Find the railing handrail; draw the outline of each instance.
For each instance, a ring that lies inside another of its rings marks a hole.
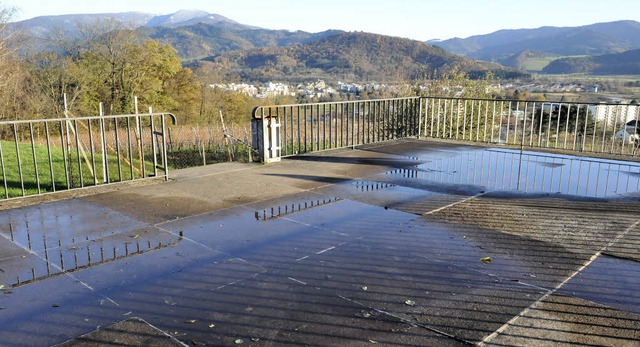
[[[115,115],[93,116],[67,117],[69,118],[48,118],[36,119],[24,120],[26,119],[18,120],[8,120],[0,121],[0,125],[15,124],[25,124],[39,122],[62,122],[72,120],[91,120],[127,118],[132,117],[165,116],[169,116],[172,120],[172,125],[177,125],[177,119],[175,115],[171,113],[167,112],[155,112],[153,113],[145,113],[133,114]]]
[[[420,96],[420,98],[425,99],[441,99],[456,100],[479,101],[511,102],[514,103],[516,102],[521,103],[543,103],[552,104],[585,105],[592,105],[599,106],[597,105],[610,106],[635,106],[640,107],[640,104],[607,102],[590,102],[568,101],[539,100],[535,100],[527,99],[523,100],[519,99],[507,99],[485,98],[471,98],[463,97],[441,96]]]
[[[303,103],[276,105],[265,105],[255,107],[252,111],[252,119],[261,119],[263,115],[258,112],[261,110],[283,107],[310,107],[328,105],[354,104],[359,103],[392,101],[416,99],[421,99],[425,100],[432,99],[444,99],[453,100],[476,101],[497,102],[514,103],[526,103],[560,105],[573,105],[578,106],[582,105],[597,106],[635,107],[640,107],[640,104],[605,102],[600,101],[596,102],[562,101],[545,100],[515,99],[478,98],[456,97],[448,96],[410,96],[406,97],[386,98],[377,99],[357,100],[327,102]]]
[[[413,96],[411,97],[406,97],[386,98],[378,99],[356,100],[343,101],[327,102],[305,103],[292,104],[274,105],[268,105],[258,106],[253,109],[252,114],[252,119],[260,119],[262,115],[256,115],[259,109],[275,108],[284,107],[291,107],[312,106],[333,105],[350,104],[370,102],[398,101],[399,100],[409,100],[423,98],[419,96]]]

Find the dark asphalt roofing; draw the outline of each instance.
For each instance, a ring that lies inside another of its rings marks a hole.
[[[0,346],[181,346],[229,345],[234,346],[366,346],[370,345],[427,346],[640,346],[640,214],[639,207],[640,167],[634,163],[412,140],[403,140],[372,146],[315,153],[268,165],[229,163],[172,172],[172,181],[121,185],[37,203],[32,198],[20,206],[0,204]]]

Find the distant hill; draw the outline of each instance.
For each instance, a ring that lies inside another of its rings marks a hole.
[[[273,30],[254,28],[241,28],[225,25],[215,25],[204,23],[199,23],[191,25],[176,27],[146,27],[138,29],[146,36],[172,45],[183,59],[195,59],[231,51],[265,47],[280,47],[312,42],[342,32],[340,31],[328,31],[317,33],[311,33],[300,31],[293,32],[284,30]]]
[[[55,15],[57,16],[42,16],[18,22],[9,23],[10,26],[24,30],[34,38],[41,39],[46,39],[56,31],[61,30],[67,34],[71,34],[77,31],[78,26],[89,25],[100,20],[111,20],[123,23],[131,27],[136,28],[144,25],[154,17],[154,15],[140,12],[127,12],[123,13],[89,14]]]
[[[561,57],[553,54],[541,52],[536,52],[527,50],[518,53],[504,59],[501,59],[497,61],[501,65],[531,72],[539,72],[552,61]]]
[[[619,74],[632,75],[640,75],[640,49],[636,49],[616,54],[611,54],[596,56],[562,58],[553,61],[542,70],[544,73],[553,74],[564,74],[579,73],[605,75],[615,75]]]
[[[66,35],[71,36],[76,34],[79,26],[89,26],[99,21],[113,21],[122,23],[124,27],[135,29],[145,36],[170,44],[177,49],[179,55],[184,59],[195,59],[234,50],[243,50],[260,47],[285,46],[311,42],[341,32],[336,30],[317,33],[309,33],[301,31],[292,32],[284,30],[270,30],[239,23],[223,16],[202,11],[194,10],[182,10],[172,14],[162,15],[153,15],[148,13],[134,12],[103,14],[84,14],[49,16],[44,16],[10,24],[14,27],[19,27],[29,33],[32,39],[32,46],[35,50],[42,49],[48,49],[49,37],[58,35],[60,31]]]
[[[250,26],[245,24],[241,24],[228,18],[218,14],[212,14],[204,11],[196,10],[182,10],[171,14],[154,16],[146,22],[144,26],[149,27],[179,27],[188,26],[196,24],[207,24],[222,27],[237,29],[258,29],[258,27]]]
[[[308,80],[310,76],[331,80],[380,81],[384,82],[410,80],[434,76],[440,73],[446,73],[455,69],[467,72],[471,77],[480,77],[490,72],[497,76],[507,78],[524,76],[521,72],[494,64],[476,62],[464,57],[447,52],[441,48],[432,46],[419,41],[366,33],[339,33],[314,42],[286,47],[272,47],[225,53],[208,59],[223,64],[246,80],[265,81],[275,79]]]
[[[617,22],[601,23],[577,27],[543,27],[535,29],[501,30],[490,34],[473,36],[464,39],[456,38],[437,42],[436,45],[452,52],[464,55],[471,58],[488,61],[501,61],[525,51],[542,53],[559,56],[598,55],[618,53],[633,49],[640,48],[640,23],[635,21],[615,21]]]
[[[12,23],[9,25],[22,28],[36,38],[45,38],[55,30],[62,30],[67,33],[73,34],[77,29],[78,25],[90,25],[100,20],[111,20],[123,23],[125,27],[135,28],[144,27],[179,27],[202,23],[238,29],[257,29],[257,27],[241,24],[225,17],[218,15],[196,10],[182,10],[175,13],[166,15],[154,15],[149,13],[137,12],[112,13],[94,14],[79,14],[48,16],[41,16],[26,20]]]

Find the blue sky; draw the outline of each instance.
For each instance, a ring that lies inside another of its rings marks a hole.
[[[329,29],[339,29],[349,31],[362,31],[422,40],[462,37],[489,33],[502,29],[536,28],[543,26],[575,26],[619,20],[640,20],[637,0],[442,0],[181,0],[177,1],[159,0],[97,0],[89,1],[67,0],[0,0],[0,4],[5,7],[14,7],[18,10],[15,21],[46,15],[89,13],[108,13],[134,11],[162,14],[171,13],[181,9],[197,9],[222,15],[241,23],[271,29],[303,30],[310,32],[317,32]]]

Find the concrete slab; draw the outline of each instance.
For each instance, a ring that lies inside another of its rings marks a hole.
[[[0,291],[0,323],[0,341],[7,346],[48,346],[63,342],[94,330],[99,326],[105,326],[128,317],[122,316],[127,312],[126,308],[119,307],[106,297],[95,291],[87,284],[80,281],[71,276],[55,276],[43,281]]]
[[[92,333],[86,334],[68,342],[57,345],[59,347],[89,347],[109,345],[128,346],[147,346],[170,347],[179,347],[187,345],[170,336],[139,318],[131,318],[100,329]]]
[[[323,153],[306,156],[299,160],[286,159],[281,162],[267,165],[226,165],[221,169],[214,169],[213,173],[189,174],[176,174],[173,181],[161,185],[147,186],[84,197],[83,199],[150,223],[158,223],[222,209],[296,193],[365,176],[374,171],[386,170],[397,165],[404,166],[415,164],[415,160],[404,159],[387,156],[373,152],[348,150],[339,150],[329,153]],[[202,169],[195,169],[200,173]]]
[[[640,226],[636,226],[633,228],[629,229],[627,233],[622,238],[615,240],[610,244],[606,248],[603,253],[612,256],[636,261],[640,261]]]
[[[582,253],[589,256],[604,248],[638,220],[638,215],[636,211],[637,203],[633,201],[583,199],[574,197],[551,197],[547,196],[500,193],[495,193],[476,197],[431,215],[449,222],[480,226],[512,234],[525,236],[542,241],[557,244],[577,253]]]
[[[0,341],[11,346],[98,343],[182,343],[192,345],[246,345],[442,345],[501,344],[514,345],[638,343],[637,274],[634,247],[640,221],[638,199],[630,196],[598,198],[543,193],[509,192],[472,180],[442,181],[426,174],[436,168],[425,165],[445,158],[459,164],[466,150],[482,158],[483,149],[413,140],[405,140],[351,150],[328,151],[268,165],[230,164],[178,171],[168,183],[138,185],[44,204],[18,207],[0,212],[0,264],[0,279],[7,282],[0,292]],[[34,268],[38,275],[35,281],[10,282],[13,277],[29,278]]]
[[[427,330],[411,326],[394,317],[382,314],[375,317],[364,317],[359,314],[367,308],[342,299],[277,275],[265,274],[257,277],[215,290],[212,295],[202,296],[203,286],[184,288],[175,305],[161,313],[137,311],[148,316],[157,327],[184,341],[197,345],[234,345],[239,338],[249,345],[369,345],[373,343],[408,345],[433,345],[458,346],[463,344],[458,341]],[[135,292],[127,298],[115,298],[120,302],[129,305],[137,305],[141,299],[148,297],[145,292]],[[197,277],[190,280],[197,282],[202,279]]]
[[[379,251],[378,244],[363,240],[357,243],[344,245],[325,253],[305,259],[282,271],[288,278],[360,304],[375,312],[383,312],[443,334],[453,336],[464,341],[473,342],[492,332],[508,321],[513,315],[533,303],[541,294],[540,290],[510,282],[497,282],[490,276],[461,267],[453,267],[444,262],[423,257],[417,259],[413,253],[405,252],[403,256],[399,254],[386,256],[389,252]]]
[[[574,346],[578,345],[599,346],[637,346],[640,338],[640,317],[588,301],[577,298],[559,295],[551,295],[533,306],[515,319],[502,330],[490,336],[485,340],[483,345],[490,346]]]

